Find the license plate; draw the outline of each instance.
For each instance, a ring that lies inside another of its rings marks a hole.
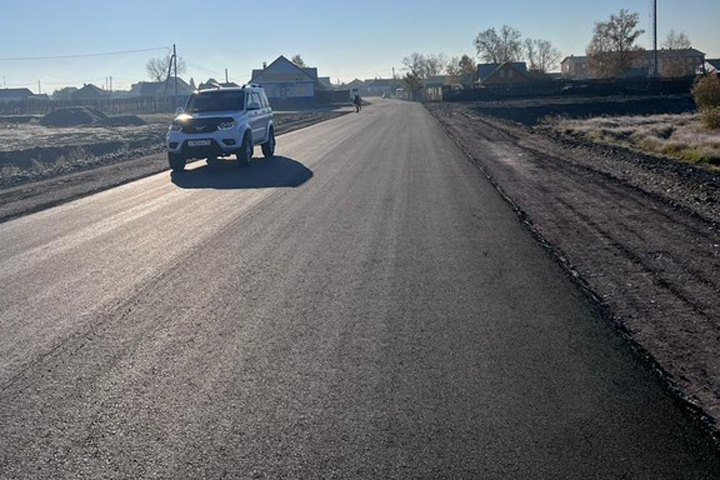
[[[188,146],[193,147],[208,146],[212,145],[210,140],[189,140],[188,142]]]

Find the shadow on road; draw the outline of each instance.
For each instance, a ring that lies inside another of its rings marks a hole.
[[[171,177],[173,183],[182,188],[195,189],[209,188],[216,189],[247,189],[289,187],[297,187],[303,184],[313,176],[313,172],[298,161],[285,157],[278,156],[270,159],[254,159],[248,167],[237,167],[234,161],[230,160],[221,161],[212,167],[205,165],[201,167],[182,172],[172,172]]]

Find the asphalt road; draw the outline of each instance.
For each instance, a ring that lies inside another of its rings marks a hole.
[[[279,158],[239,170],[229,165],[210,170],[200,161],[178,176],[165,173],[0,225],[0,479],[63,478],[260,478],[705,479],[720,477],[716,452],[549,256],[524,229],[512,211],[419,104],[381,102],[354,114],[279,137]]]

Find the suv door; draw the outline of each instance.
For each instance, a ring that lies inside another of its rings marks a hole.
[[[248,109],[249,123],[252,133],[254,143],[261,143],[266,141],[266,137],[267,115],[263,106],[260,95],[256,92],[248,92],[247,100],[248,102]]]

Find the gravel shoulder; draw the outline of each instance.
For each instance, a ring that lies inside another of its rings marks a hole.
[[[150,145],[143,145],[147,142],[146,135],[142,136],[143,148],[111,153],[96,157],[70,169],[56,169],[33,181],[25,181],[18,184],[0,184],[0,222],[38,211],[133,181],[168,169],[167,158],[161,142],[168,125],[164,124],[159,132],[155,132]],[[277,134],[280,135],[346,114],[350,109],[343,109],[332,111],[311,112],[300,115],[285,115],[285,120],[277,124]],[[38,148],[79,148],[65,146],[53,147],[44,146]],[[88,152],[93,146],[84,146],[83,151]],[[78,129],[68,129],[70,136]],[[58,143],[50,139],[46,143]],[[95,147],[103,145],[98,143]]]
[[[602,306],[617,326],[625,332],[638,351],[651,362],[686,406],[716,435],[720,424],[720,277],[720,214],[717,208],[720,197],[720,175],[681,163],[637,153],[623,148],[590,144],[562,139],[510,122],[479,114],[472,104],[430,104],[428,108],[450,135],[504,195],[531,229],[575,278]]]

